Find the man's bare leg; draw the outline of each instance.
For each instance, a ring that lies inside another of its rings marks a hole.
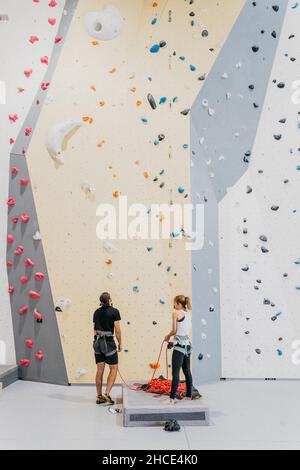
[[[105,367],[105,363],[100,363],[97,365],[96,384],[97,392],[97,396],[102,396],[102,393],[103,379]]]
[[[110,365],[110,372],[107,380],[106,395],[110,396],[111,391],[113,386],[115,383],[118,371],[118,365]]]

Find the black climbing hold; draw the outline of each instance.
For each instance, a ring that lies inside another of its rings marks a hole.
[[[250,270],[249,266],[247,265],[243,267],[242,266],[242,271],[247,272]]]
[[[199,354],[198,356],[198,360],[201,361],[202,361],[204,357],[203,354]]]
[[[273,5],[272,8],[275,12],[278,12],[280,8],[278,5]]]
[[[262,351],[260,349],[256,349],[255,353],[256,352],[258,355],[262,355],[261,354]]]
[[[286,120],[288,119],[284,118],[280,120],[279,119],[279,123],[284,124],[288,121]]]
[[[162,40],[159,44],[160,48],[164,48],[167,44],[167,42],[163,40],[163,42]]]
[[[189,108],[187,109],[186,109],[182,111],[181,110],[181,114],[184,116],[187,116],[190,112],[190,108]]]
[[[285,83],[281,82],[276,86],[279,86],[277,87],[281,89],[285,88]]]
[[[263,242],[267,242],[268,240],[268,238],[264,235],[262,235],[258,238]]]
[[[209,36],[209,32],[207,30],[203,30],[202,33],[202,37],[206,38],[207,37]]]
[[[154,110],[158,107],[157,106],[155,99],[152,94],[149,93],[147,97],[148,99],[148,101],[152,109]]]
[[[253,46],[252,49],[254,53],[257,53],[259,50],[260,49],[259,46]]]
[[[247,194],[251,194],[253,191],[253,189],[249,186],[247,186],[246,191]]]
[[[269,250],[265,247],[261,247],[262,254],[263,252],[264,254],[269,253]]]
[[[279,206],[275,205],[274,204],[271,208],[271,210],[275,212],[279,210]]]
[[[275,31],[273,31],[271,35],[272,35],[272,37],[276,39],[277,37],[277,32]]]
[[[158,139],[160,142],[164,140],[165,139],[165,135],[164,134],[160,134],[158,137]]]
[[[255,87],[252,83],[250,86],[249,84],[249,88],[252,92],[255,88]]]
[[[282,135],[280,134],[276,135],[274,135],[274,139],[278,141],[280,141],[282,139]]]

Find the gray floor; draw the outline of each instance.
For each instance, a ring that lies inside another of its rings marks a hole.
[[[300,382],[243,382],[237,381],[207,385],[200,389],[205,398],[203,403],[211,408],[212,426],[207,428],[183,428],[180,433],[167,433],[161,428],[122,428],[121,419],[109,413],[108,408],[95,407],[94,400],[95,394],[92,387],[63,387],[25,382],[20,381],[4,390],[0,403],[0,450],[7,449],[160,449],[194,449],[300,449],[300,435],[299,431],[300,413],[299,399],[300,393]],[[114,396],[120,398],[122,390],[115,388]]]

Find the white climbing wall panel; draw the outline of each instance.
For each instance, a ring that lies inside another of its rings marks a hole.
[[[300,378],[300,367],[292,362],[293,342],[300,339],[300,288],[299,265],[300,203],[299,105],[292,101],[294,82],[299,79],[298,69],[300,44],[299,30],[300,20],[300,8],[296,2],[290,1],[267,93],[266,100],[248,171],[228,193],[220,206],[221,242],[221,285],[223,360],[223,373],[224,377],[261,378]]]

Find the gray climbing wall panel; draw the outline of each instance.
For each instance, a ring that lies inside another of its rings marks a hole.
[[[193,264],[194,268],[193,281],[194,372],[196,384],[218,379],[222,376],[220,286],[219,277],[220,261],[219,254],[218,205],[230,187],[234,186],[251,164],[251,154],[256,135],[281,31],[287,7],[287,0],[278,0],[273,3],[267,0],[261,0],[254,2],[248,0],[240,15],[191,111],[192,191],[194,204],[205,204],[205,244],[203,250],[193,252]]]
[[[15,289],[11,296],[11,304],[17,361],[30,360],[29,367],[21,367],[21,378],[29,380],[62,384],[68,384],[68,378],[66,368],[47,269],[42,240],[34,240],[33,236],[39,231],[38,217],[36,212],[33,194],[30,184],[20,186],[20,180],[30,181],[26,159],[26,151],[30,142],[31,134],[25,129],[34,129],[47,94],[47,85],[45,90],[40,88],[38,92],[11,154],[10,163],[11,176],[9,188],[9,196],[15,200],[15,204],[9,208],[8,221],[8,234],[14,236],[13,244],[8,244],[7,257],[8,262],[13,264],[8,266],[8,272],[9,284]],[[78,2],[78,0],[66,0],[64,11],[57,36],[62,39],[55,44],[50,63],[42,83],[50,83]],[[41,298],[34,300],[28,296],[29,291],[37,292]],[[20,219],[21,214],[29,215],[30,219],[27,223],[23,223]],[[43,316],[43,322],[38,322],[34,314],[35,310]],[[46,278],[42,281],[35,279],[35,273],[42,273]],[[43,359],[39,360],[34,356],[40,350],[43,354]],[[22,315],[18,312],[25,306],[29,307],[28,311]],[[27,259],[33,261],[34,266],[26,267],[25,263]],[[33,340],[33,347],[29,348],[26,344],[27,339]],[[14,253],[20,246],[23,251],[19,254]],[[20,278],[28,278],[26,283],[20,282]],[[19,169],[17,174],[12,170],[15,168]]]

